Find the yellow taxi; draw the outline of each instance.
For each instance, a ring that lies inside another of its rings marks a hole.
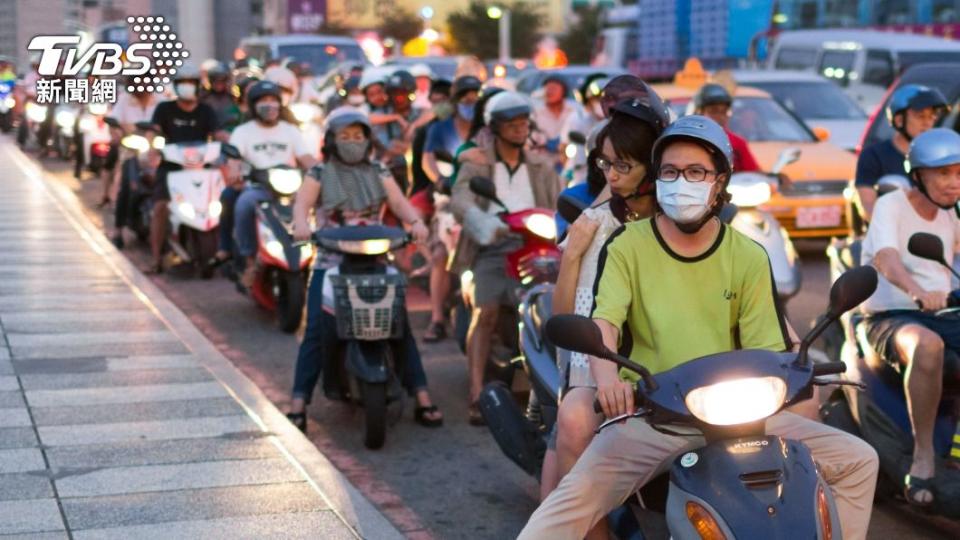
[[[827,141],[829,134],[819,130],[815,133],[765,91],[747,87],[738,87],[732,92],[734,97],[729,129],[745,139],[762,170],[769,173],[785,149],[794,148],[800,151],[799,159],[782,169],[782,180],[771,188],[771,199],[760,207],[773,215],[793,238],[815,238],[847,235],[850,231],[849,215],[851,191],[848,186],[855,173],[856,157],[851,153]],[[652,87],[679,117],[683,115],[700,85],[696,84],[657,84]]]

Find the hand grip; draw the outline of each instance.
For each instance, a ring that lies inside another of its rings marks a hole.
[[[846,364],[841,361],[836,362],[820,363],[813,365],[813,376],[818,376],[836,374],[844,373],[846,370]]]

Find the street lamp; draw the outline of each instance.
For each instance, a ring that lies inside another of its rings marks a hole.
[[[505,64],[509,61],[510,55],[510,10],[495,5],[489,7],[486,11],[488,18],[499,21],[499,62]]]

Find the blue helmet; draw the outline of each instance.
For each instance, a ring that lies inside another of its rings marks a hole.
[[[886,115],[889,122],[899,131],[903,132],[903,128],[898,128],[894,122],[895,116],[908,109],[919,110],[931,107],[944,110],[948,109],[948,102],[939,90],[918,84],[907,84],[895,90],[892,94],[886,109]]]
[[[960,134],[948,128],[934,128],[916,137],[911,144],[907,156],[907,165],[908,172],[921,168],[927,168],[940,167],[960,163]]]
[[[689,115],[678,118],[673,124],[668,126],[654,144],[652,152],[652,158],[655,170],[659,168],[663,152],[668,142],[678,139],[684,139],[692,141],[707,147],[711,154],[721,155],[726,170],[720,172],[732,172],[734,159],[732,146],[724,129],[716,122],[704,116],[698,115]]]

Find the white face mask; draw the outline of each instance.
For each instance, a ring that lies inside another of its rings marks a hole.
[[[670,182],[657,179],[656,193],[657,200],[664,213],[672,220],[678,223],[694,223],[703,218],[710,210],[710,197],[714,183],[704,181],[693,183],[680,176],[677,180]]]
[[[193,83],[180,83],[175,85],[174,89],[176,94],[178,98],[189,101],[195,99],[196,95],[197,86]]]

